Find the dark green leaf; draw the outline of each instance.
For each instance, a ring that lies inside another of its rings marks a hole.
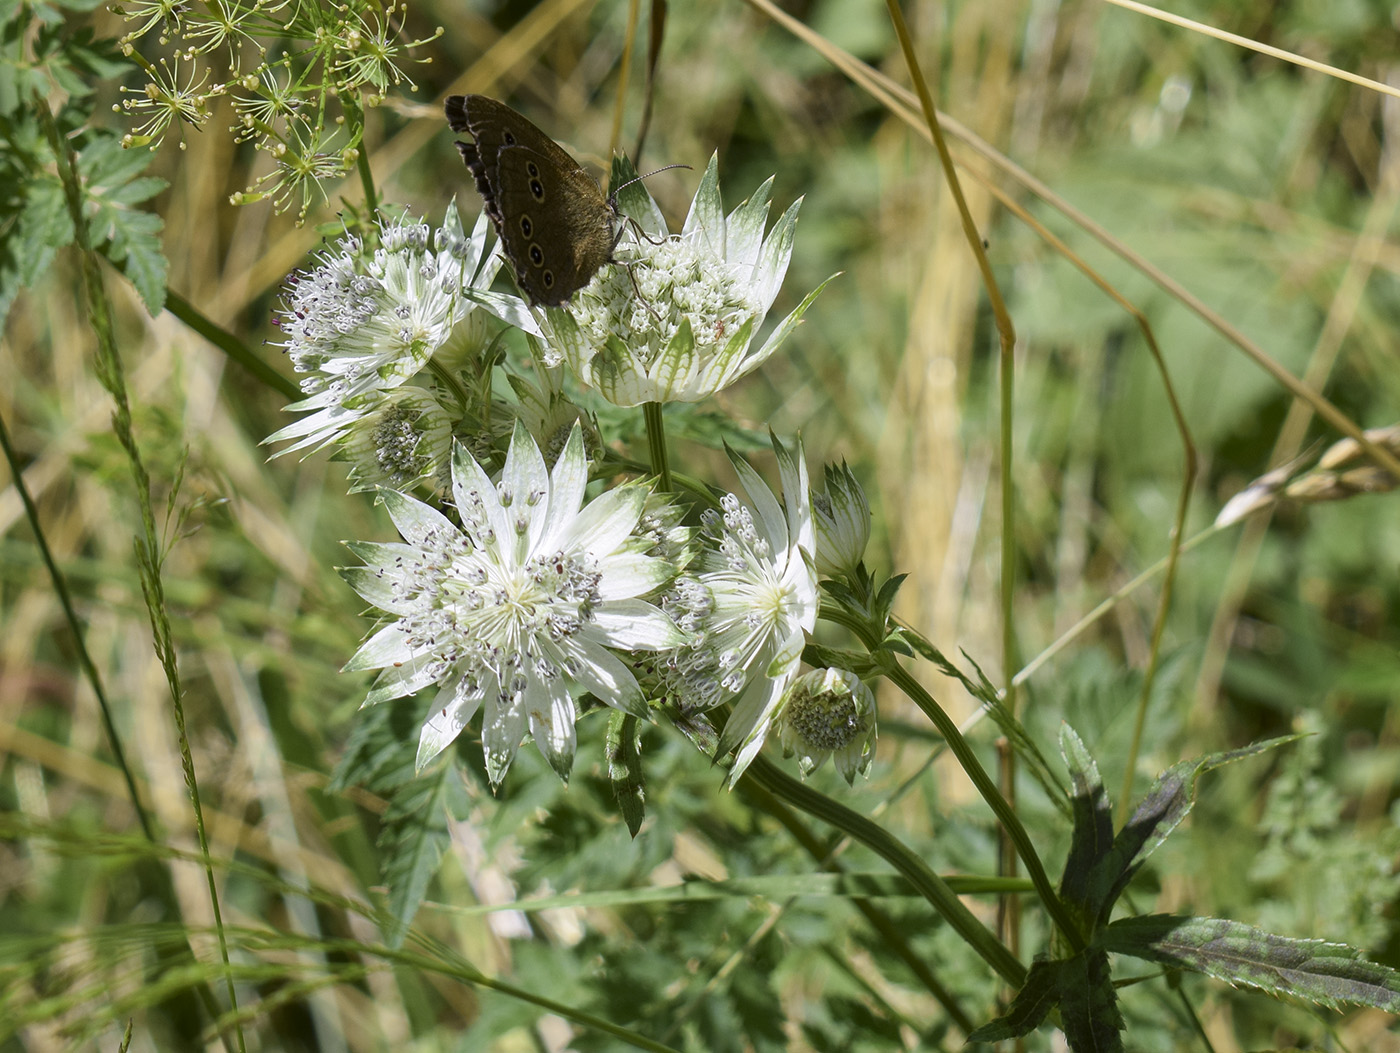
[[[636,838],[645,817],[645,788],[641,757],[641,724],[636,716],[613,709],[609,714],[606,750],[608,773],[615,800],[632,836]]]
[[[1113,904],[1146,858],[1189,813],[1194,804],[1196,782],[1200,775],[1222,765],[1267,751],[1297,738],[1290,736],[1269,740],[1231,751],[1221,752],[1175,764],[1160,776],[1116,838],[1111,851],[1100,860],[1086,885],[1085,896],[1100,921],[1106,921]]]
[[[1120,1053],[1123,1048],[1120,1032],[1125,1028],[1111,980],[1107,952],[1092,948],[1083,953],[1059,963],[1062,967],[1058,974],[1061,1023],[1068,1044],[1075,1053]]]
[[[1056,1004],[1059,990],[1058,974],[1064,963],[1057,961],[1038,960],[1032,963],[1024,984],[1003,1016],[977,1029],[968,1036],[968,1042],[997,1042],[1019,1038],[1037,1028]]]
[[[1112,848],[1114,841],[1111,809],[1096,763],[1075,731],[1067,723],[1062,725],[1060,738],[1063,756],[1071,777],[1072,839],[1060,887],[1061,896],[1085,918],[1092,920],[1097,914],[1099,905],[1090,901],[1088,886],[1093,869]]]
[[[1289,995],[1336,1009],[1346,1003],[1376,1007],[1390,1013],[1400,1012],[1400,972],[1362,959],[1358,950],[1342,945],[1315,940],[1281,937],[1240,923],[1219,919],[1155,915],[1118,920],[1101,931],[1099,943],[1106,950],[1198,972],[1232,983],[1253,986],[1277,995]]]

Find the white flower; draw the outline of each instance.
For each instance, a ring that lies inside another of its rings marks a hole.
[[[804,674],[794,682],[775,719],[785,756],[798,755],[799,767],[804,778],[819,768],[830,755],[839,771],[850,785],[856,774],[867,775],[873,758],[876,733],[876,711],[873,693],[856,674],[842,669],[829,668]]]
[[[871,532],[871,513],[864,491],[844,461],[840,466],[827,464],[824,471],[826,490],[812,495],[816,543],[815,562],[819,574],[824,577],[853,576],[862,560]]]
[[[461,445],[453,449],[453,494],[461,528],[427,505],[395,491],[381,492],[404,543],[349,545],[367,565],[342,570],[343,577],[368,601],[396,618],[369,638],[345,666],[346,670],[382,669],[364,704],[406,696],[434,684],[440,686],[420,735],[417,764],[420,769],[452,742],[479,709],[483,709],[482,738],[489,780],[499,785],[527,732],[562,778],[567,779],[575,751],[575,698],[589,692],[607,704],[645,718],[648,708],[636,680],[612,650],[658,650],[676,646],[684,637],[659,609],[640,598],[665,584],[676,572],[664,561],[645,554],[652,540],[634,535],[648,493],[635,483],[609,491],[583,506],[587,473],[581,436],[576,430],[551,473],[524,427],[516,426],[500,482],[494,483]]]
[[[317,268],[289,277],[279,326],[288,337],[284,344],[307,397],[287,408],[308,415],[268,437],[264,442],[295,441],[281,453],[312,447],[318,448],[339,439],[389,392],[420,371],[457,325],[480,302],[495,308],[496,295],[486,292],[501,262],[485,252],[488,224],[483,215],[469,238],[464,237],[455,209],[449,208],[443,228],[433,237],[427,224],[394,222],[381,225],[380,247],[368,255],[358,238],[346,237],[322,257]]]
[[[619,263],[606,267],[564,307],[541,312],[552,352],[566,361],[576,374],[614,404],[631,407],[648,402],[701,401],[755,369],[771,355],[795,327],[822,287],[809,294],[756,352],[749,348],[776,296],[791,257],[799,201],[794,203],[764,238],[772,178],[725,219],[719,192],[716,159],[712,157],[680,235],[670,235],[658,208],[639,182],[618,195],[623,210],[642,231],[618,245]],[[628,166],[614,168],[613,184],[633,170]]]
[[[718,754],[738,750],[729,778],[731,787],[760,750],[773,717],[799,667],[806,634],[814,627],[818,610],[816,576],[812,565],[813,529],[808,496],[808,478],[799,442],[795,459],[775,438],[773,444],[778,460],[786,509],[749,464],[730,454],[751,504],[744,504],[732,493],[721,500],[722,513],[708,512],[702,520],[704,548],[696,575],[679,580],[662,603],[683,630],[693,634],[692,642],[664,656],[656,669],[662,693],[673,699],[684,712],[710,707],[732,698],[734,707],[719,739]]]
[[[423,481],[435,486],[446,478],[452,443],[452,424],[446,412],[431,392],[415,385],[406,385],[387,393],[367,414],[349,426],[336,457],[350,462],[351,493],[383,487],[404,491]]]

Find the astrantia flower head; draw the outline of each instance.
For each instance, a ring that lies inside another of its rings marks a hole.
[[[681,628],[694,635],[688,644],[662,655],[654,670],[659,692],[686,713],[733,699],[733,711],[719,739],[719,754],[738,749],[729,780],[732,786],[762,746],[775,713],[798,669],[806,634],[814,627],[818,608],[816,577],[812,564],[813,531],[808,494],[808,480],[800,443],[795,457],[774,438],[773,444],[779,463],[785,507],[774,496],[757,472],[741,458],[730,455],[751,503],[745,504],[732,494],[721,500],[722,512],[708,512],[702,520],[702,549],[697,572],[680,579],[663,600],[663,606]]]
[[[816,543],[815,562],[819,574],[824,577],[852,576],[863,559],[871,529],[871,513],[864,491],[844,461],[840,466],[829,464],[825,467],[825,490],[812,495]]]
[[[612,650],[658,650],[677,646],[684,638],[667,617],[643,597],[664,585],[676,572],[664,561],[646,553],[652,541],[634,534],[648,495],[643,485],[624,485],[583,504],[587,473],[581,436],[576,430],[551,472],[524,426],[516,427],[501,478],[495,483],[461,445],[454,448],[451,486],[461,526],[423,503],[394,491],[383,491],[383,501],[404,539],[403,543],[350,545],[366,565],[341,571],[362,597],[395,618],[361,645],[346,670],[382,669],[366,700],[366,705],[409,695],[434,684],[439,688],[420,734],[417,763],[420,769],[452,742],[480,708],[487,776],[499,785],[527,732],[562,779],[567,778],[575,752],[575,698],[587,693],[616,708],[645,717],[648,708],[635,678]]]
[[[856,774],[868,775],[876,734],[876,713],[874,695],[860,678],[846,670],[830,668],[802,675],[794,682],[775,719],[785,756],[797,755],[800,769],[804,778],[819,768],[830,755],[843,778],[851,785]]]
[[[377,407],[386,394],[420,371],[457,325],[484,297],[500,263],[485,252],[488,225],[483,215],[470,238],[464,237],[454,208],[449,208],[444,227],[434,235],[426,224],[394,222],[381,225],[380,247],[370,254],[356,237],[345,237],[311,270],[288,279],[280,326],[286,336],[285,347],[295,369],[302,374],[301,389],[309,397],[287,408],[308,415],[272,435],[265,442],[295,440],[281,453],[328,444],[344,436],[352,424]]]
[[[406,385],[389,392],[365,415],[350,425],[338,451],[339,458],[350,462],[351,493],[383,487],[408,491],[421,481],[434,485],[445,481],[452,440],[452,423],[446,412],[431,392],[415,385]]]
[[[771,355],[794,328],[821,288],[810,293],[756,352],[750,347],[779,289],[791,257],[799,201],[792,205],[765,238],[771,179],[726,218],[720,200],[716,160],[712,157],[680,235],[670,235],[658,207],[639,182],[619,193],[620,208],[643,233],[629,227],[615,253],[621,262],[604,268],[566,307],[543,311],[551,347],[584,382],[596,388],[609,401],[622,406],[704,399],[755,369]],[[613,174],[614,186],[635,174],[630,166],[617,165]]]

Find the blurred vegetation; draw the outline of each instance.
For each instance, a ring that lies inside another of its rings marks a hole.
[[[523,750],[499,795],[452,767],[357,789],[329,782],[338,763],[416,715],[400,705],[356,714],[367,680],[337,672],[369,626],[336,571],[345,538],[392,538],[390,521],[323,456],[267,462],[261,440],[284,423],[285,396],[163,310],[148,239],[160,237],[171,292],[252,347],[279,338],[269,322],[283,281],[364,199],[353,170],[311,203],[304,226],[272,202],[229,203],[270,169],[268,156],[232,138],[229,99],[212,98],[210,120],[155,152],[114,150],[133,125],[112,108],[144,79],[111,42],[133,27],[104,6],[7,2],[0,136],[3,417],[165,850],[144,843],[69,630],[13,483],[1,490],[0,799],[0,1051],[117,1046],[130,1019],[133,1050],[212,1047],[211,1014],[170,977],[205,962],[208,997],[227,1007],[168,689],[156,657],[133,549],[141,518],[103,387],[58,182],[20,196],[29,92],[82,117],[85,177],[112,188],[111,245],[130,273],[102,272],[162,540],[161,567],[224,925],[286,933],[280,947],[250,940],[234,953],[248,1047],[293,1050],[614,1050],[623,1042],[445,970],[444,963],[513,984],[677,1048],[713,1050],[959,1048],[963,1033],[791,836],[674,733],[646,728],[647,824],[634,840],[616,814],[597,734],[586,734],[567,790],[533,750]],[[899,612],[950,656],[964,651],[1001,685],[997,344],[986,296],[927,140],[758,8],[727,1],[670,5],[641,168],[719,158],[730,201],[775,173],[774,207],[805,197],[792,265],[772,317],[841,270],[778,357],[708,408],[749,428],[801,434],[812,462],[849,460],[876,509],[870,566],[908,575]],[[1174,279],[1364,428],[1400,418],[1399,106],[1386,95],[1097,1],[909,4],[905,8],[942,108]],[[1394,494],[1278,506],[1205,538],[1182,558],[1136,769],[1136,792],[1176,760],[1297,731],[1308,739],[1209,776],[1192,819],[1128,892],[1133,911],[1205,914],[1354,946],[1399,967],[1395,809],[1400,773],[1400,521]],[[1017,330],[1015,638],[1024,663],[1166,553],[1184,460],[1159,377],[1135,320],[985,188],[1018,200],[1148,318],[1200,455],[1186,537],[1206,532],[1226,500],[1279,462],[1340,437],[1181,301],[979,156],[955,143],[970,201]],[[626,40],[626,3],[417,1],[395,19],[419,46],[364,120],[362,148],[383,201],[437,221],[453,196],[469,218],[479,203],[440,114],[443,95],[468,90],[506,99],[600,172],[607,156]],[[1117,797],[1162,582],[1153,576],[1037,669],[1022,687],[1019,716],[1052,758],[1062,721],[1078,730]],[[810,782],[891,829],[939,873],[996,874],[995,825],[909,704],[889,694],[874,777],[848,792],[828,767]],[[1120,991],[1131,1049],[1400,1048],[1392,1018],[1377,1011],[1326,1012],[1192,977],[1154,978]],[[1387,83],[1398,83],[1396,14],[1380,2],[1192,3],[1175,13]],[[918,898],[885,897],[879,904],[975,1023],[996,1013],[996,978]],[[905,84],[905,68],[883,8],[856,0],[813,0],[784,8],[825,40]],[[398,953],[381,946],[382,858],[428,811],[427,901]],[[1028,778],[1016,805],[1053,873],[1069,847],[1067,824]],[[782,891],[650,900],[655,885],[784,876]],[[681,416],[679,460],[725,479],[704,419]],[[619,146],[634,154],[646,72],[643,46],[630,55]],[[681,170],[655,176],[649,189],[678,225],[699,175]],[[956,681],[930,674],[927,686],[958,720],[977,708]],[[615,901],[518,912],[518,899],[602,892]],[[1027,907],[1020,957],[1045,946],[1044,922]],[[859,873],[884,869],[869,850],[851,845],[840,860]],[[14,250],[46,222],[53,228],[47,257]],[[973,737],[990,768],[996,732],[988,722]],[[167,54],[150,33],[137,44],[150,63]],[[261,346],[263,361],[290,377],[279,350]],[[996,899],[968,901],[992,925]]]

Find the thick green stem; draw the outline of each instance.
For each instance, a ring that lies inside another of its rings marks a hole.
[[[644,405],[644,413],[652,472],[658,477],[660,490],[664,493],[672,493],[673,485],[665,439],[665,430],[662,404],[650,402]]]

